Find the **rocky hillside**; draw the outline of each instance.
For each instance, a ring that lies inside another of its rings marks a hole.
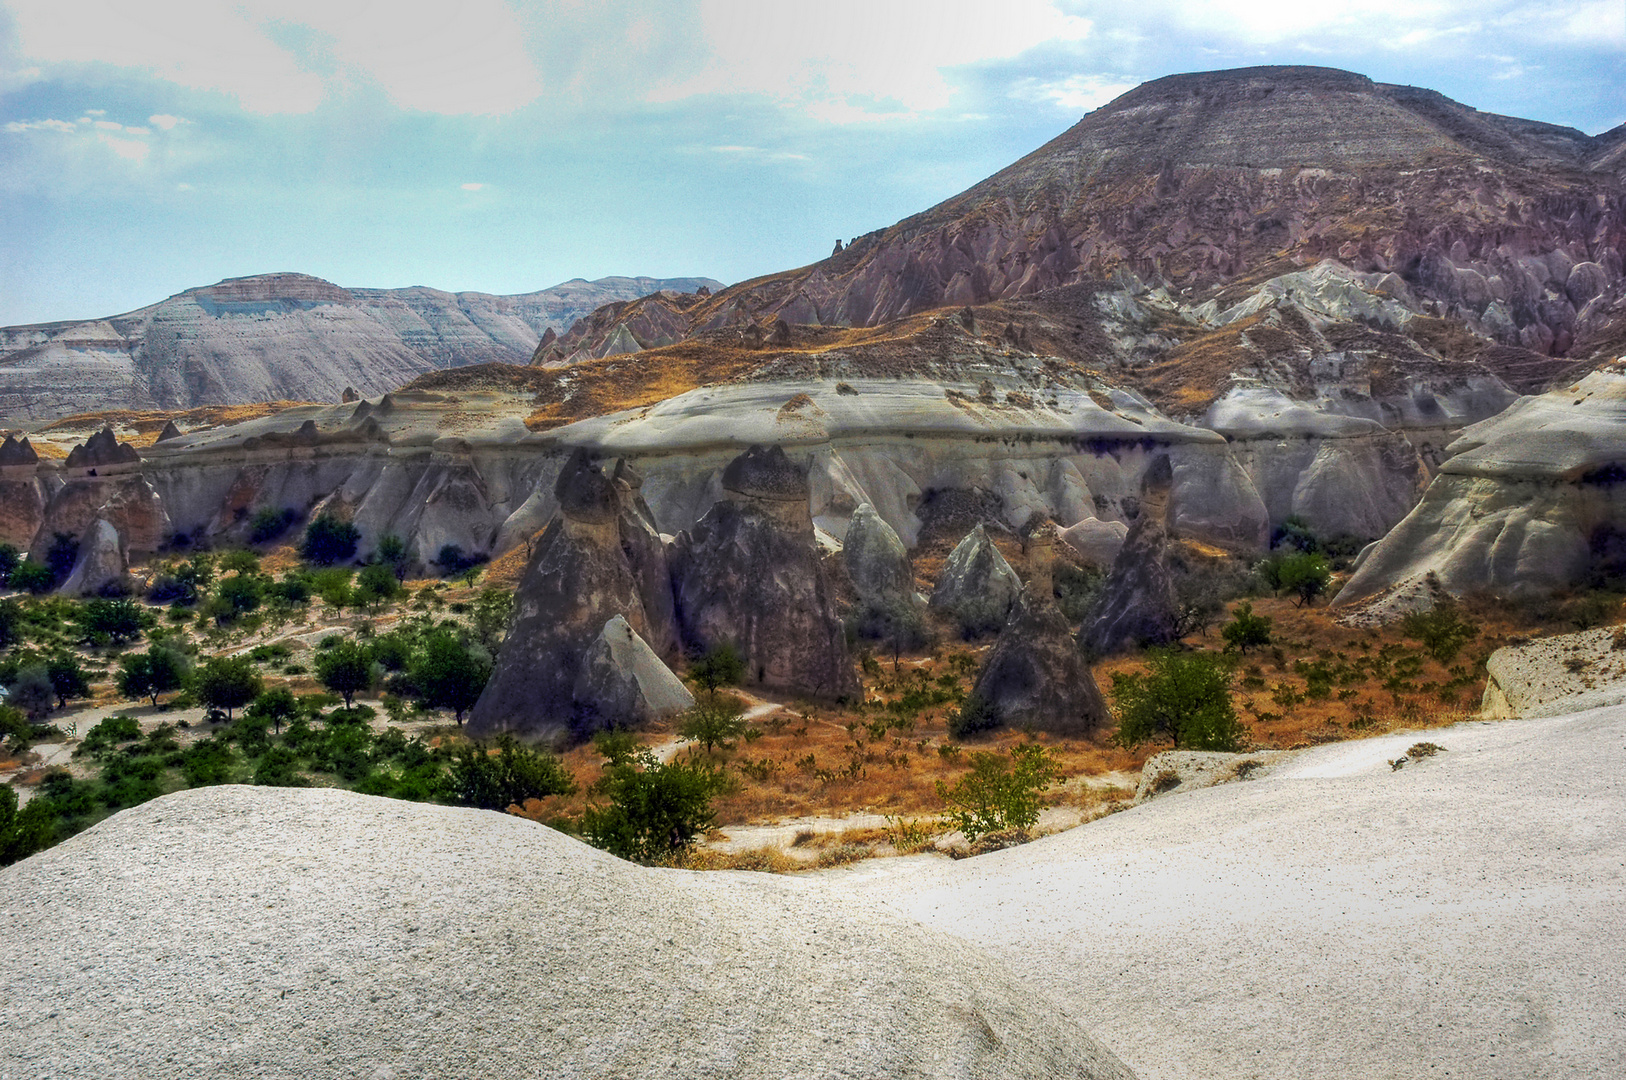
[[[524,363],[544,336],[568,326],[600,305],[663,290],[690,291],[721,286],[705,278],[611,277],[592,282],[576,279],[539,292],[509,296],[444,292],[424,287],[401,289],[346,289],[314,277],[284,273],[234,279],[187,291],[139,311],[97,320],[0,328],[0,418],[14,425],[109,408],[184,408],[276,400],[336,400],[348,386],[363,395],[383,393],[426,371],[492,361]]]
[[[859,237],[821,263],[743,283],[710,297],[654,297],[600,311],[537,354],[541,363],[663,344],[721,327],[748,325],[770,315],[798,324],[870,326],[931,308],[1034,295],[1057,286],[1100,280],[1122,268],[1194,302],[1329,258],[1358,273],[1394,277],[1430,316],[1444,318],[1491,342],[1555,356],[1589,357],[1615,324],[1609,306],[1622,287],[1621,245],[1626,235],[1620,150],[1626,133],[1619,129],[1594,138],[1569,128],[1478,112],[1429,90],[1380,84],[1350,72],[1308,67],[1270,67],[1173,76],[1142,85],[1089,115],[1045,146],[966,192],[890,228]]]

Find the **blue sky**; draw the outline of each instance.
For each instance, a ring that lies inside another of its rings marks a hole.
[[[705,274],[729,282],[821,259],[836,240],[882,227],[958,192],[1037,146],[1128,87],[1169,73],[1266,63],[1317,63],[1435,89],[1476,108],[1566,124],[1595,135],[1626,120],[1626,0],[1346,0],[1334,6],[1284,0],[1141,0],[1135,4],[1036,0],[824,0],[820,4],[711,0],[422,3],[416,0],[0,0],[0,324],[113,315],[225,277],[294,269],[347,285],[525,292],[576,276]]]

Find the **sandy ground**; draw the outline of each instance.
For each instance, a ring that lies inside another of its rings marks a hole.
[[[876,860],[793,879],[798,888],[841,894],[941,929],[994,952],[1021,976],[1056,995],[1145,1080],[1184,1078],[1422,1077],[1517,1078],[1626,1076],[1626,705],[1555,718],[1466,725],[1315,748],[1248,781],[1167,797],[1022,847],[954,863],[929,856]],[[1422,738],[1446,751],[1395,771],[1389,763]]]

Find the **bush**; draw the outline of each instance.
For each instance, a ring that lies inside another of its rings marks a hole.
[[[1053,592],[1062,614],[1072,624],[1079,624],[1094,610],[1107,578],[1106,571],[1080,568],[1059,559],[1053,567]]]
[[[1330,582],[1330,571],[1324,558],[1319,554],[1307,552],[1294,552],[1286,555],[1273,557],[1270,563],[1271,568],[1267,573],[1267,580],[1271,580],[1277,590],[1287,592],[1296,596],[1296,606],[1303,606],[1325,592]]]
[[[1406,636],[1422,644],[1431,657],[1441,664],[1447,664],[1456,657],[1462,647],[1479,635],[1478,628],[1463,617],[1455,604],[1447,601],[1437,605],[1430,611],[1409,613],[1402,620],[1401,627]]]
[[[246,705],[259,696],[264,689],[264,682],[248,656],[226,657],[216,656],[210,659],[198,669],[194,677],[192,689],[198,700],[208,707],[223,710],[229,720],[233,709]]]
[[[9,584],[11,588],[37,595],[50,591],[56,584],[57,578],[48,567],[31,559],[26,559],[9,575]]]
[[[7,866],[51,845],[55,841],[54,815],[49,805],[42,800],[36,799],[19,811],[17,794],[7,785],[0,785],[0,866]]]
[[[691,664],[688,671],[688,678],[709,695],[715,695],[717,690],[724,686],[737,685],[744,674],[744,662],[731,642],[723,642],[707,651],[702,657]]]
[[[70,653],[55,653],[46,662],[46,673],[58,702],[59,707],[65,707],[69,698],[79,698],[91,696],[87,674],[76,656]]]
[[[298,519],[298,512],[290,508],[277,509],[270,507],[264,507],[257,511],[251,520],[249,535],[250,542],[256,544],[266,543],[281,537]]]
[[[0,601],[0,650],[20,643],[23,639],[21,609],[15,600]]]
[[[244,717],[259,723],[271,725],[280,737],[282,724],[291,722],[305,712],[291,691],[285,687],[276,687],[263,692],[248,705],[244,712]]]
[[[236,759],[229,743],[211,737],[195,743],[181,753],[181,770],[189,786],[194,788],[228,783],[234,771]]]
[[[0,587],[8,583],[10,576],[17,568],[21,561],[22,555],[20,551],[16,546],[6,542],[0,542]]]
[[[299,773],[299,760],[294,751],[284,746],[270,748],[257,762],[252,783],[261,786],[301,787],[309,786],[309,781]]]
[[[180,653],[162,646],[154,646],[145,653],[126,655],[120,659],[120,672],[117,678],[118,689],[125,697],[133,699],[148,698],[156,708],[158,694],[180,689],[188,673],[189,663]]]
[[[365,567],[360,571],[353,594],[353,601],[358,604],[369,606],[386,602],[393,599],[403,591],[391,567],[380,562]]]
[[[1245,601],[1233,610],[1233,620],[1221,629],[1221,634],[1226,643],[1227,650],[1234,648],[1245,654],[1251,648],[1268,646],[1271,642],[1272,618],[1254,615],[1251,603]]]
[[[283,579],[266,587],[267,596],[276,601],[291,605],[302,605],[308,603],[312,594],[309,581],[291,574],[285,575]]]
[[[1113,673],[1112,680],[1120,726],[1116,738],[1121,745],[1130,746],[1165,735],[1171,738],[1175,748],[1228,751],[1238,748],[1243,732],[1230,699],[1230,671],[1217,657],[1162,648],[1149,653],[1149,670],[1141,673]]]
[[[1002,723],[997,708],[990,702],[978,695],[972,693],[964,700],[959,708],[948,719],[948,733],[956,739],[962,739],[970,735],[996,728]]]
[[[398,582],[404,580],[407,568],[406,549],[404,541],[397,534],[385,533],[379,540],[375,548],[374,557],[378,563],[388,566]]]
[[[56,698],[55,691],[45,664],[32,664],[20,669],[7,691],[7,701],[14,706],[23,710],[31,722],[38,723],[48,714]]]
[[[622,858],[648,864],[673,862],[717,822],[712,800],[725,784],[724,776],[706,764],[692,761],[659,762],[647,748],[611,760],[594,791],[609,798],[608,806],[589,805],[583,816],[583,834],[591,843]]]
[[[682,716],[676,733],[689,740],[701,743],[709,754],[718,746],[728,749],[747,730],[742,709],[736,699],[711,696],[707,700],[696,704]]]
[[[140,739],[142,734],[139,722],[131,717],[120,715],[105,718],[87,732],[79,747],[75,751],[75,757],[86,754],[97,755],[118,745]]]
[[[971,758],[971,771],[951,785],[939,780],[936,786],[938,795],[949,805],[942,818],[947,827],[959,829],[971,843],[988,833],[1010,830],[1027,830],[1036,823],[1042,804],[1042,794],[1060,774],[1057,766],[1041,745],[1025,743],[1012,748],[1009,755],[994,753],[974,753]]]
[[[353,523],[340,520],[329,514],[321,514],[308,525],[300,547],[301,556],[308,561],[323,566],[346,562],[354,558],[361,534]]]
[[[576,784],[560,760],[551,754],[522,747],[511,736],[504,735],[497,739],[497,753],[493,755],[483,743],[465,745],[454,753],[447,782],[447,794],[452,802],[490,810],[503,811],[511,805],[522,805],[528,799],[575,793]]]
[[[490,557],[482,553],[465,553],[457,544],[447,544],[440,549],[434,561],[441,568],[442,576],[455,577],[488,561]]]

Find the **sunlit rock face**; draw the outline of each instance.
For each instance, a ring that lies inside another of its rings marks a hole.
[[[857,694],[859,684],[814,535],[805,469],[779,448],[752,447],[729,463],[721,478],[724,494],[692,528],[676,537],[671,558],[676,613],[681,636],[689,648],[701,652],[731,643],[746,664],[746,683],[825,698]]]
[[[1457,596],[1480,588],[1505,595],[1540,593],[1626,572],[1626,371],[1619,362],[1566,388],[1522,399],[1503,414],[1469,428],[1449,449],[1450,455],[1414,510],[1366,554],[1335,602],[1341,609],[1371,604],[1397,594],[1428,603],[1426,582]]]
[[[594,282],[575,280],[541,292],[509,296],[444,292],[430,288],[347,289],[308,275],[284,273],[234,279],[187,291],[138,311],[97,320],[0,328],[0,414],[14,422],[48,420],[76,413],[119,408],[174,408],[277,400],[339,401],[386,392],[425,372],[485,362],[524,363],[547,331],[566,328],[601,305],[664,290],[688,291],[721,284],[702,278],[609,278]]]

